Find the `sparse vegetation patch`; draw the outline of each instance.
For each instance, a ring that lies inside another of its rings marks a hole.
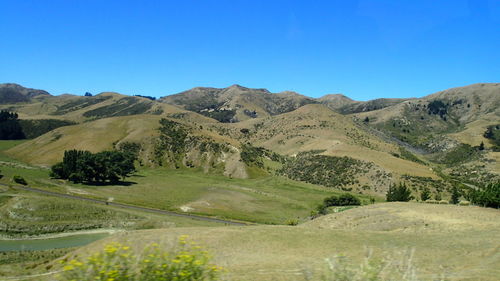
[[[321,155],[315,155],[311,153],[299,153],[296,157],[286,161],[279,173],[284,175],[292,179],[308,182],[313,184],[317,184],[339,188],[353,184],[358,183],[357,176],[371,168],[372,164],[367,162],[348,157],[341,157]]]

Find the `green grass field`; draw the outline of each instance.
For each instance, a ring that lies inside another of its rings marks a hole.
[[[19,175],[25,178],[29,185],[35,187],[63,193],[71,193],[83,196],[154,208],[205,215],[252,222],[270,224],[282,224],[291,219],[305,220],[313,209],[326,197],[341,192],[334,189],[267,175],[251,179],[232,179],[224,176],[207,174],[195,169],[182,169],[176,170],[159,168],[155,169],[142,167],[122,185],[91,186],[82,184],[73,184],[67,181],[51,179],[49,175],[49,169],[27,165],[5,157],[0,170],[4,176],[0,182],[6,184],[12,184],[11,178],[15,175]],[[0,142],[0,151],[13,146],[13,142],[5,143]],[[360,196],[365,203],[369,202],[369,198],[365,196]]]

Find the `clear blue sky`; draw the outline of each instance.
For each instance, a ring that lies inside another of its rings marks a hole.
[[[197,86],[225,87],[233,84],[268,89],[274,92],[293,90],[305,95],[316,97],[330,93],[343,93],[359,101],[381,97],[400,97],[421,96],[452,87],[481,82],[500,82],[500,0],[417,0],[302,1],[256,0],[115,1],[97,0],[0,0],[0,62],[0,82],[12,82],[35,88],[45,89],[53,94],[115,91],[120,93],[159,96],[176,93]]]

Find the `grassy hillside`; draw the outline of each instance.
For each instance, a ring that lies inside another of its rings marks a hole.
[[[18,112],[20,119],[62,119],[77,122],[81,122],[85,120],[93,120],[107,117],[122,116],[126,116],[145,113],[150,114],[157,115],[167,111],[176,112],[180,110],[159,103],[146,98],[126,96],[115,93],[103,93],[93,96],[78,96],[66,94],[58,96],[40,95],[30,99],[23,103],[6,102],[0,105],[1,109]]]
[[[500,178],[500,172],[497,160],[500,156],[493,148],[493,144],[484,135],[488,128],[497,124],[500,117],[500,83],[483,83],[446,90],[418,99],[409,100],[399,104],[376,111],[357,114],[353,115],[360,124],[377,129],[388,137],[402,143],[413,151],[426,154],[422,157],[438,164],[443,173],[454,175],[472,176],[476,182],[489,181]],[[485,149],[479,148],[482,142]],[[465,180],[461,176],[457,180]]]
[[[48,190],[107,200],[111,197],[116,202],[161,209],[200,214],[225,218],[271,224],[282,224],[291,219],[305,220],[316,206],[322,202],[324,198],[340,192],[339,190],[324,187],[295,181],[280,177],[265,175],[251,179],[242,179],[230,178],[220,174],[207,174],[200,168],[185,168],[177,169],[142,167],[138,167],[139,171],[124,182],[115,185],[93,186],[81,184],[75,184],[65,181],[50,179],[48,169],[25,164],[0,154],[2,162],[1,173],[5,176],[0,179],[0,183],[10,184],[14,175],[19,175],[26,179],[28,185]],[[20,141],[13,142],[3,142],[4,149],[21,142],[20,146],[32,143]],[[365,203],[369,202],[369,197],[360,196]]]
[[[235,85],[224,89],[208,88],[197,88],[175,95],[164,97],[161,102],[139,97],[129,97],[114,93],[104,93],[91,97],[81,97],[69,95],[55,96],[40,95],[28,103],[2,105],[7,109],[18,111],[25,123],[32,119],[57,119],[81,122],[77,125],[61,127],[51,131],[30,142],[8,151],[11,156],[33,164],[50,165],[60,160],[64,150],[77,148],[95,152],[119,147],[122,143],[131,142],[141,145],[140,159],[142,165],[153,167],[163,166],[173,168],[189,167],[201,168],[206,172],[241,178],[255,177],[280,174],[283,165],[264,156],[260,167],[244,162],[240,155],[244,144],[251,143],[253,147],[261,147],[285,157],[294,157],[302,152],[314,151],[319,155],[331,157],[346,157],[368,168],[357,174],[345,174],[340,168],[327,173],[336,173],[334,178],[355,177],[347,184],[335,184],[309,179],[307,181],[368,194],[383,195],[391,183],[402,181],[410,177],[429,178],[435,182],[428,187],[438,185],[440,176],[445,180],[466,181],[461,175],[474,176],[468,183],[490,181],[499,176],[498,152],[494,152],[492,142],[483,136],[488,127],[499,123],[498,84],[477,84],[436,93],[425,98],[408,100],[384,99],[358,103],[340,95],[331,95],[315,100],[290,92],[273,94],[264,89],[251,89]],[[189,132],[183,141],[183,146],[175,156],[168,150],[171,144],[165,142],[167,134],[161,135],[158,130],[161,117],[182,124]],[[352,115],[338,114],[343,108],[350,112],[363,112]],[[291,176],[292,170],[282,175],[297,179],[305,179]],[[308,168],[320,167],[311,161]],[[483,141],[485,150],[477,149]],[[229,121],[241,121],[237,123],[223,123]]]
[[[118,241],[139,249],[153,241],[169,247],[179,235],[188,235],[190,240],[199,242],[209,248],[214,256],[215,262],[228,270],[227,276],[232,280],[306,280],[304,276],[307,272],[320,273],[326,266],[324,259],[336,255],[345,255],[350,263],[361,264],[368,248],[372,250],[375,258],[383,258],[390,254],[393,259],[403,258],[403,253],[414,248],[412,263],[417,270],[419,280],[434,280],[442,275],[448,280],[497,280],[500,264],[498,253],[500,241],[497,232],[499,227],[498,210],[469,207],[399,203],[386,203],[352,209],[295,227],[288,226],[265,226],[214,228],[182,228],[133,232],[125,234],[118,234],[73,253],[81,256],[100,248],[110,241]],[[344,221],[351,224],[348,228],[332,227],[331,222]],[[417,219],[413,218],[410,213],[418,214]],[[357,217],[363,221],[357,222]]]
[[[395,156],[396,153],[400,153],[400,148],[396,145],[389,143],[366,130],[357,124],[349,117],[336,113],[322,105],[306,105],[292,112],[272,117],[255,119],[231,125],[233,129],[223,132],[237,137],[243,142],[248,142],[256,146],[261,146],[284,155],[295,156],[302,152],[314,151],[318,154],[337,157],[347,157],[367,163],[370,167],[367,172],[355,177],[358,182],[345,187],[365,193],[379,194],[384,193],[391,182],[398,181],[402,175],[407,174],[417,176],[436,178],[435,174],[426,165]],[[248,133],[241,133],[242,129],[247,129]],[[368,185],[369,189],[363,187]],[[346,175],[338,174],[342,177]]]

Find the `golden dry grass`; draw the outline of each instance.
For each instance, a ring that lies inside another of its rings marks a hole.
[[[26,142],[7,151],[6,153],[18,159],[32,164],[43,165],[50,165],[62,160],[64,150],[73,149],[88,150],[92,152],[97,152],[112,148],[114,142],[123,141],[136,141],[140,142],[145,138],[151,137],[155,135],[160,117],[152,115],[117,117],[101,119],[72,126],[67,126],[58,128],[33,140]]]
[[[360,263],[367,248],[373,249],[376,256],[411,248],[415,248],[415,265],[421,278],[428,280],[436,277],[443,272],[449,280],[497,280],[500,273],[500,257],[499,210],[455,206],[396,203],[389,203],[364,207],[325,217],[297,227],[287,226],[267,226],[208,228],[184,228],[130,232],[118,234],[75,252],[81,256],[100,248],[111,240],[133,245],[139,249],[150,242],[159,242],[168,245],[181,235],[189,235],[190,239],[207,246],[214,255],[216,263],[229,269],[228,277],[232,280],[304,280],[302,273],[305,269],[319,270],[324,264],[324,258],[337,254],[345,254],[355,263]],[[401,227],[407,225],[419,225],[419,231],[404,231]],[[346,222],[345,228],[341,223],[331,224],[329,218],[335,218],[341,222]],[[431,225],[429,230],[425,229],[425,224]],[[387,220],[379,220],[379,215]],[[366,229],[362,224],[370,225]],[[317,227],[324,224],[328,227]],[[355,226],[357,220],[361,222]],[[347,223],[352,222],[354,226]]]

